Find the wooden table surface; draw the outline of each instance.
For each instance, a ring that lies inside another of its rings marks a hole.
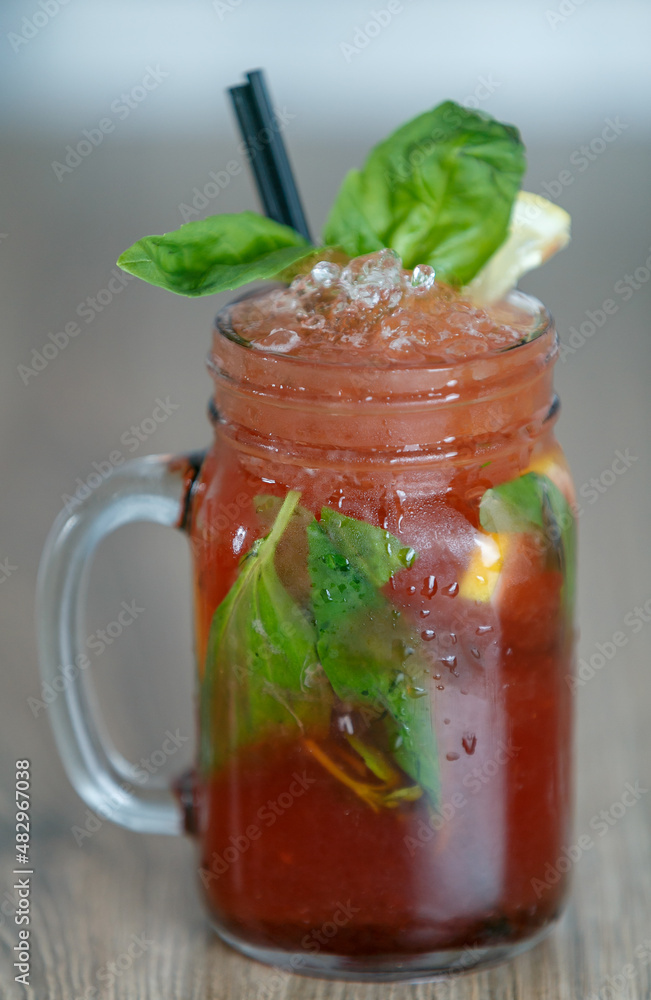
[[[649,662],[651,627],[633,612],[651,597],[648,521],[651,496],[649,286],[644,280],[627,301],[613,290],[618,279],[643,265],[649,254],[649,207],[639,193],[648,190],[649,150],[623,137],[620,147],[591,168],[563,202],[574,214],[575,239],[571,249],[526,282],[556,313],[565,338],[610,296],[617,300],[617,313],[557,368],[564,408],[559,429],[581,490],[580,657],[599,665],[578,692],[578,786],[574,840],[591,833],[593,844],[573,866],[573,891],[567,912],[551,936],[533,950],[500,967],[436,984],[364,985],[289,976],[239,956],[211,935],[196,892],[194,847],[186,840],[136,835],[95,819],[92,834],[77,844],[73,828],[87,824],[86,808],[69,786],[55,751],[45,708],[32,712],[28,698],[40,696],[32,624],[35,575],[44,537],[66,494],[116,447],[126,451],[122,435],[152,412],[156,398],[169,396],[178,408],[135,453],[178,451],[200,447],[209,437],[204,412],[210,384],[202,366],[215,303],[182,301],[133,283],[45,368],[25,385],[17,371],[49,334],[74,317],[77,304],[106,285],[117,252],[139,235],[178,225],[178,203],[214,166],[214,148],[113,144],[87,164],[68,188],[48,176],[53,147],[18,145],[4,159],[11,200],[3,232],[5,342],[0,403],[4,498],[0,514],[0,556],[11,568],[0,586],[4,663],[1,711],[0,999],[23,998],[11,966],[17,934],[12,912],[14,760],[29,757],[33,774],[32,994],[40,1000],[104,997],[133,1000],[365,998],[571,1000],[651,997],[651,953],[643,950],[651,935],[651,750]],[[162,529],[133,527],[103,547],[90,588],[89,634],[112,619],[122,600],[137,600],[147,610],[93,665],[102,703],[117,744],[131,760],[152,755],[169,729],[192,735],[189,563],[182,539]],[[361,151],[296,143],[293,151],[315,219],[322,216],[342,163],[353,162]],[[551,144],[530,151],[532,191],[564,163],[570,147]],[[639,782],[645,793],[600,837],[590,820],[619,802],[627,784]],[[235,181],[221,204],[230,211],[251,203],[247,178]],[[610,660],[595,654],[620,630],[627,640]],[[629,450],[630,466],[621,476],[607,474],[618,451]],[[170,776],[186,766],[192,753],[190,740],[169,763]],[[591,500],[589,480],[608,484]]]

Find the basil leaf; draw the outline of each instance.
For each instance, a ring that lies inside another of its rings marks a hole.
[[[402,547],[398,539],[381,529],[323,507],[321,521],[308,524],[308,566],[313,588],[313,607],[317,633],[317,650],[324,670],[336,694],[341,700],[372,707],[380,717],[385,714],[385,726],[394,758],[405,773],[437,799],[440,788],[436,743],[431,714],[430,687],[426,661],[420,647],[420,639],[401,614],[378,589],[405,565],[405,550],[412,561],[416,554]]]
[[[332,236],[334,242],[342,246],[352,258],[379,250],[392,245],[384,242],[379,233],[379,223],[373,224],[376,218],[384,214],[379,206],[375,211],[370,203],[370,195],[366,188],[371,183],[364,180],[363,173],[357,170],[351,170],[344,178],[330,212],[324,228],[324,240],[329,242]]]
[[[561,491],[547,476],[541,475],[541,485],[543,504],[543,526],[545,535],[556,551],[560,569],[564,576],[563,590],[564,602],[569,616],[573,615],[576,583],[576,521],[570,505]]]
[[[484,492],[480,504],[479,510],[481,526],[489,533],[522,532],[543,528],[541,476],[536,473],[528,473],[518,478],[498,485]]]
[[[357,567],[376,588],[384,586],[395,573],[412,565],[418,554],[410,547],[403,546],[401,542],[387,531],[360,520],[345,516],[325,506],[321,512],[321,524],[343,557],[354,562]]]
[[[293,229],[252,212],[244,212],[237,214],[219,215],[191,222],[168,234],[141,239],[122,254],[117,262],[122,269],[152,284],[185,296],[201,296],[235,289],[254,280],[275,278],[298,261],[315,253],[315,248]]]
[[[318,680],[319,674],[315,630],[311,621],[282,586],[274,565],[274,558],[278,545],[291,523],[300,494],[291,491],[282,504],[269,534],[256,542],[242,561],[238,577],[213,616],[207,649],[205,672],[200,694],[202,744],[201,765],[205,771],[217,766],[237,747],[258,738],[268,730],[276,732],[283,727],[303,729],[309,725],[328,726],[331,699]]]
[[[424,263],[434,267],[438,278],[454,285],[466,285],[506,239],[512,209],[525,169],[524,147],[515,128],[448,101],[408,122],[372,150],[362,170],[351,171],[344,180],[327,221],[324,234],[326,242],[340,245],[352,256],[373,252],[383,247],[393,248],[400,256],[406,269]]]
[[[274,563],[281,584],[293,599],[308,615],[312,620],[311,595],[311,583],[307,568],[307,544],[306,527],[314,518],[314,513],[297,503],[290,520],[276,548]],[[284,501],[279,497],[264,494],[256,496],[254,500],[256,513],[261,523],[267,530],[271,530]]]
[[[481,498],[479,512],[481,525],[487,532],[499,533],[536,531],[541,534],[550,556],[565,577],[563,587],[566,606],[571,613],[573,607],[575,588],[576,532],[575,519],[570,505],[563,494],[548,476],[534,472],[529,472],[520,477],[487,490]]]

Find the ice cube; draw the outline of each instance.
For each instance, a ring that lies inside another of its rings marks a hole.
[[[324,327],[326,322],[325,317],[317,313],[307,316],[307,318],[301,320],[301,326],[308,329],[320,329]]]
[[[315,284],[324,288],[329,288],[336,284],[341,273],[341,269],[337,264],[327,261],[318,261],[311,270],[311,276]]]
[[[294,294],[302,305],[303,301],[319,291],[319,286],[313,280],[310,274],[297,276],[291,283],[290,288],[290,292]]]
[[[413,270],[411,281],[412,288],[426,291],[430,289],[434,286],[436,278],[435,273],[435,269],[429,265],[417,265]]]
[[[253,341],[252,346],[259,350],[280,353],[286,353],[290,351],[301,343],[301,338],[300,334],[291,329],[280,327],[275,327],[265,337],[258,341]]]
[[[402,334],[389,341],[388,346],[389,350],[399,351],[410,348],[412,344],[411,338],[407,335]]]
[[[381,302],[392,307],[398,303],[402,294],[402,270],[401,259],[395,251],[390,249],[384,249],[375,253],[354,259],[341,272],[340,281],[341,287],[347,294],[349,299],[363,307],[374,308]]]

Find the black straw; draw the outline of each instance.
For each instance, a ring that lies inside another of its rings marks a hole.
[[[279,124],[275,119],[269,93],[261,69],[247,73],[248,83],[229,88],[240,130],[249,152],[250,160],[259,194],[267,216],[282,224],[290,226],[312,242],[298,191],[281,134]]]

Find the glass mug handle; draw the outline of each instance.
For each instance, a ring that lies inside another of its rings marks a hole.
[[[183,831],[181,809],[169,786],[136,790],[129,778],[130,766],[114,747],[99,715],[94,688],[87,670],[80,668],[78,658],[85,653],[84,629],[87,583],[95,549],[105,537],[123,525],[140,520],[183,529],[186,501],[203,456],[173,457],[163,455],[134,459],[113,470],[74,511],[62,511],[50,531],[40,563],[36,607],[38,647],[42,678],[59,694],[48,707],[57,747],[70,782],[92,811],[134,831],[149,833],[177,834]]]

